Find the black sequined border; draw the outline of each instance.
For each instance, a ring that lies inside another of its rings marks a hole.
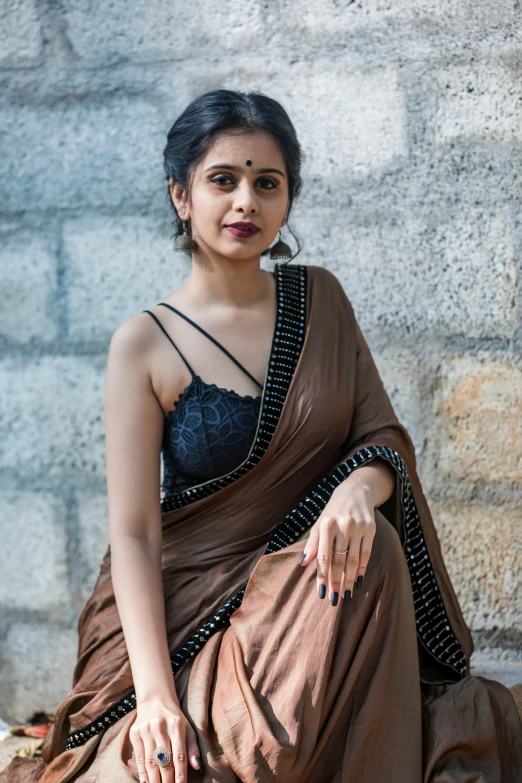
[[[375,445],[362,449],[331,471],[306,498],[297,505],[274,530],[264,554],[269,554],[288,546],[302,537],[320,515],[335,488],[356,469],[377,457],[385,458],[394,466],[400,480],[400,490],[405,526],[405,553],[410,574],[414,602],[417,633],[425,645],[438,660],[451,667],[462,677],[466,676],[467,668],[466,658],[450,625],[426,546],[421,524],[404,462],[398,453],[387,446]],[[177,672],[183,664],[193,658],[215,632],[230,625],[230,616],[241,605],[246,586],[233,596],[176,651],[171,659],[173,675]],[[130,692],[89,725],[67,737],[66,750],[84,744],[89,738],[115,722],[136,707],[136,698],[134,692]]]
[[[262,396],[257,432],[249,455],[244,462],[228,474],[166,496],[160,500],[162,514],[187,505],[195,501],[208,496],[228,485],[247,473],[258,463],[265,453],[275,431],[287,393],[301,350],[304,338],[307,288],[307,269],[305,265],[288,265],[276,263],[274,267],[277,295],[277,318],[271,347],[269,364]]]

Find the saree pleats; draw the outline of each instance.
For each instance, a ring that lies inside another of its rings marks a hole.
[[[518,783],[522,780],[522,725],[512,696],[504,685],[470,675],[469,662],[474,644],[446,569],[437,532],[416,471],[415,451],[407,430],[398,421],[350,304],[338,280],[324,268],[302,266],[279,270],[280,316],[273,343],[273,369],[265,382],[255,454],[240,470],[164,505],[162,564],[167,632],[176,687],[182,708],[197,733],[204,773],[189,769],[189,781],[317,783]],[[119,783],[138,779],[128,733],[136,714],[131,671],[112,587],[108,549],[92,594],[79,618],[79,649],[72,690],[59,706],[54,727],[44,742],[45,771],[40,783]],[[391,498],[375,511],[376,533],[365,579],[346,606],[341,596],[337,607],[317,597],[315,560],[305,568],[296,564],[307,534],[337,485],[352,471],[374,459],[384,459],[395,468],[396,484]],[[1,783],[35,783],[30,760],[0,775]],[[306,301],[306,327],[301,319]]]

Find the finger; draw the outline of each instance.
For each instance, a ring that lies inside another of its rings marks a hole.
[[[154,742],[154,749],[166,751],[168,752],[168,764],[163,766],[160,764],[156,764],[162,783],[174,783],[174,769],[172,748],[171,741],[165,725],[163,729],[153,734]]]
[[[187,779],[187,757],[186,740],[183,732],[178,731],[173,738],[172,750],[175,778],[176,783],[179,781],[184,783]]]
[[[342,578],[348,553],[344,551],[349,548],[349,538],[346,542],[346,536],[342,537],[339,532],[335,538],[333,544],[329,575],[329,590],[331,605],[336,606],[338,602]],[[338,553],[343,551],[343,555]]]
[[[319,528],[316,522],[311,529],[310,534],[308,538],[302,554],[298,561],[298,564],[303,565],[308,565],[313,559],[317,552],[319,539]]]
[[[317,556],[317,587],[319,596],[322,600],[326,594],[329,571],[333,545],[336,529],[336,523],[333,518],[329,517],[323,520],[321,524]]]
[[[345,574],[344,579],[345,600],[349,600],[353,594],[354,585],[360,558],[360,550],[361,540],[352,537],[350,540],[350,546],[346,558],[344,570]],[[347,591],[351,592],[349,596],[345,595]]]
[[[196,769],[201,770],[202,766],[199,747],[198,745],[196,733],[190,724],[188,725],[186,735],[186,743],[188,762]]]
[[[153,756],[153,752],[156,746],[156,742],[154,741],[152,736],[146,729],[143,734],[143,740],[145,752],[145,763],[147,774],[147,779],[149,783],[161,783],[161,774]]]
[[[138,734],[135,739],[131,740],[134,753],[134,757],[138,772],[138,776],[140,783],[149,783],[149,780],[145,763],[145,748],[141,738]]]
[[[362,537],[359,559],[359,563],[357,571],[356,580],[357,587],[361,585],[366,572],[372,549],[374,535],[369,534]]]

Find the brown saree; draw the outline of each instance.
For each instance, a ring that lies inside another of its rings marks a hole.
[[[443,562],[437,534],[418,478],[413,443],[396,416],[347,297],[335,276],[321,267],[276,265],[278,313],[256,437],[249,457],[234,472],[161,500],[164,532],[163,571],[167,628],[173,671],[181,705],[198,736],[204,773],[188,768],[188,780],[227,783],[280,780],[291,783],[513,783],[522,780],[522,725],[511,693],[498,682],[470,675],[469,660],[474,645]],[[0,777],[6,783],[120,782],[138,780],[128,733],[136,714],[131,671],[112,588],[109,548],[102,562],[97,582],[79,620],[79,649],[72,690],[60,705],[41,760],[18,759]],[[395,468],[396,484],[392,497],[375,511],[376,533],[365,579],[346,606],[319,600],[315,584],[316,561],[304,568],[296,565],[308,533],[336,486],[353,471],[374,459],[386,459]]]

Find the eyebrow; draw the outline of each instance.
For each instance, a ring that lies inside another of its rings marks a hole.
[[[236,171],[241,171],[241,167],[236,166],[229,164],[223,163],[225,164],[216,164],[209,167],[204,171],[208,171],[218,169],[224,169],[224,168]],[[279,174],[284,178],[285,176],[283,172],[276,168],[261,168],[257,169],[257,173],[264,173],[275,172]]]

